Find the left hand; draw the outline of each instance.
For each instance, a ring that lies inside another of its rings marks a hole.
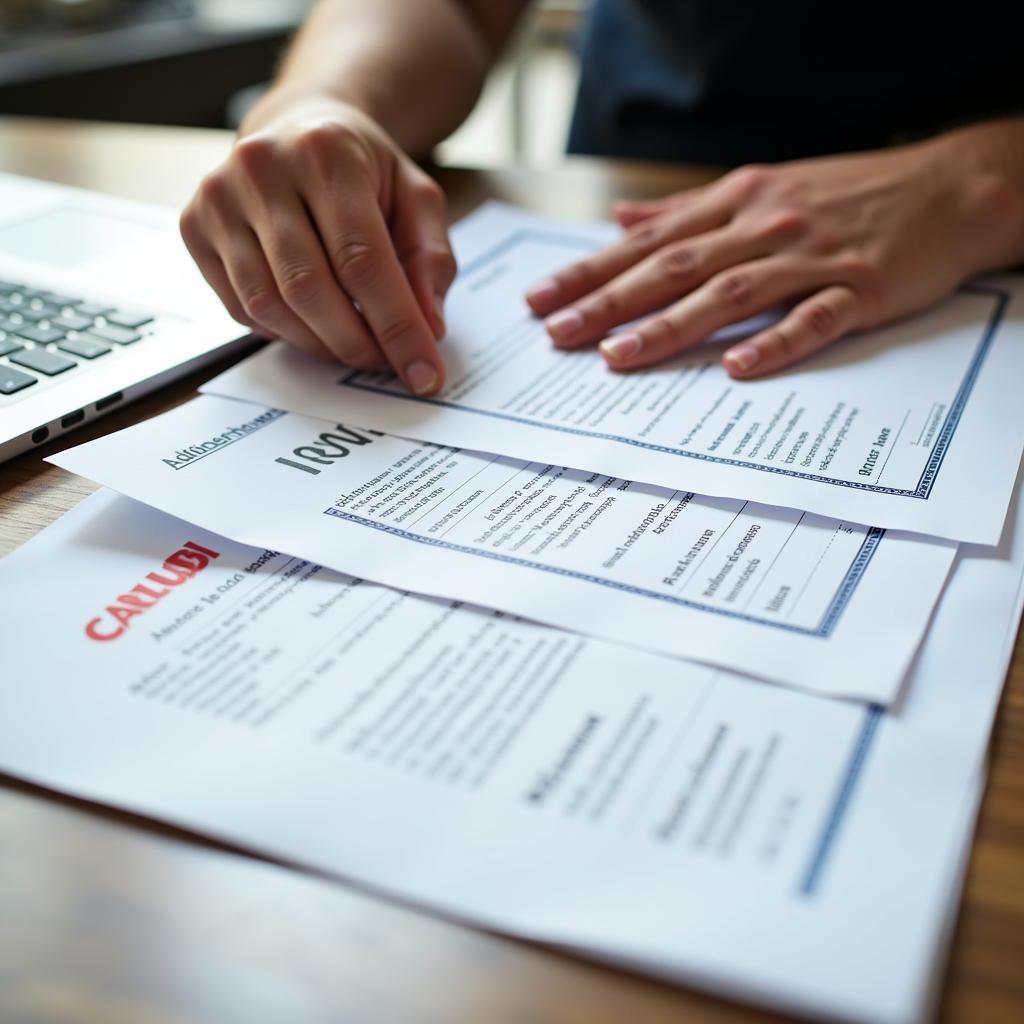
[[[973,274],[1009,264],[1020,257],[1024,211],[1019,192],[977,160],[970,130],[894,150],[741,168],[708,185],[652,202],[620,202],[614,212],[627,231],[620,241],[531,288],[526,298],[559,348],[574,349],[596,343],[611,369],[630,370],[649,366],[696,346],[715,331],[780,305],[796,303],[778,323],[727,349],[722,360],[728,372],[736,378],[754,378],[786,367],[852,331],[871,328],[934,304]],[[610,334],[614,328],[638,320],[628,331]]]

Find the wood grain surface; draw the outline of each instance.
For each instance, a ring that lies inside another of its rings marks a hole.
[[[458,1022],[509,1024],[659,1024],[682,1021],[748,1024],[786,1019],[648,980],[410,910],[334,880],[256,858],[218,843],[0,776],[0,1021],[87,1024],[196,1024],[200,1022]],[[938,1020],[968,1024],[1024,1021],[1024,662],[1019,639],[992,745],[991,774],[939,1003]],[[229,134],[209,131],[0,119],[0,169],[179,207],[230,146]],[[554,170],[439,171],[455,217],[491,196],[565,216],[600,217],[616,196],[655,196],[708,179],[707,171],[573,160]],[[215,367],[0,467],[0,556],[12,550],[77,503],[93,486],[41,461],[48,452],[156,414],[190,398]],[[39,608],[40,636],[23,642],[46,642],[46,609]]]

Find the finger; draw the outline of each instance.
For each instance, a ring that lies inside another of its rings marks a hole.
[[[246,313],[230,282],[227,272],[222,261],[216,251],[195,228],[192,222],[183,218],[181,224],[181,233],[187,249],[197,265],[204,278],[218,297],[231,317],[237,322],[254,330],[258,327]]]
[[[668,207],[671,201],[671,196],[656,200],[620,200],[612,203],[612,213],[616,220],[622,227],[627,228],[664,212]]]
[[[355,185],[339,167],[334,179],[324,181],[319,188],[310,189],[306,194],[319,234],[324,241],[334,275],[353,302],[357,304],[375,340],[388,362],[410,391],[419,395],[433,394],[442,386],[444,370],[433,332],[419,305],[397,254],[374,191],[368,181]]]
[[[224,264],[231,287],[241,303],[243,310],[264,336],[286,340],[310,354],[326,359],[334,358],[322,341],[290,310],[279,293],[272,274],[257,240],[250,228],[246,227],[232,233],[230,249],[219,248],[225,253]]]
[[[601,342],[599,349],[612,369],[635,369],[654,364],[695,346],[723,327],[740,322],[796,296],[819,290],[827,284],[828,269],[790,256],[772,256],[723,271],[688,296],[662,312],[638,324],[625,333],[613,335]]]
[[[686,189],[652,200],[623,199],[612,202],[612,213],[619,224],[627,228],[685,204],[691,204],[699,199],[708,191],[709,184]]]
[[[623,238],[590,257],[567,267],[529,289],[525,298],[535,314],[545,316],[595,290],[667,244],[720,228],[731,218],[734,206],[728,193],[710,193],[696,202],[666,211],[663,216],[651,219],[629,230]]]
[[[723,356],[723,364],[731,376],[741,379],[757,377],[779,370],[810,355],[857,327],[862,310],[861,299],[854,290],[844,285],[832,285],[796,306],[779,323],[731,348]]]
[[[332,357],[320,340],[307,329],[284,305],[257,239],[242,210],[236,187],[224,175],[214,174],[204,179],[196,198],[181,218],[181,230],[187,246],[200,261],[200,268],[234,317],[236,308],[241,314],[242,321],[258,333],[270,338],[279,337],[314,355],[328,359]],[[218,274],[218,266],[223,268],[223,275]]]
[[[235,216],[247,222],[255,233],[274,279],[276,291],[294,317],[306,327],[306,334],[318,338],[331,357],[358,368],[375,369],[385,365],[381,354],[362,319],[336,280],[293,178],[282,173],[280,152],[266,140],[252,136],[237,147],[238,173],[232,202],[222,203],[226,209],[236,208]]]
[[[598,341],[615,327],[657,310],[689,293],[720,271],[776,252],[803,227],[796,218],[782,215],[773,217],[756,226],[733,223],[722,229],[666,246],[598,289],[547,319],[544,324],[557,347],[576,348]]]
[[[446,204],[443,192],[431,178],[418,171],[402,174],[401,188],[396,191],[392,229],[396,252],[412,287],[415,297],[437,340],[441,339],[445,332],[443,303],[456,274],[456,261],[448,239],[445,210]]]
[[[363,320],[339,285],[328,265],[323,246],[313,227],[306,209],[294,192],[283,190],[272,200],[252,211],[251,222],[264,252],[278,292],[289,309],[323,344],[333,357],[350,366],[365,369],[378,369],[385,365],[382,355]]]

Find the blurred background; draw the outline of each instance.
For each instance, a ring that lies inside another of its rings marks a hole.
[[[313,0],[0,0],[0,114],[210,127],[234,127],[271,77],[288,40]],[[470,119],[436,154],[442,163],[494,166],[514,162],[541,165],[558,161],[563,155],[578,73],[575,44],[588,0],[538,0]]]

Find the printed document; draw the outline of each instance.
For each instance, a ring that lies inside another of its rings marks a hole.
[[[801,509],[844,520],[987,544],[998,542],[1024,444],[1024,405],[1017,394],[1024,375],[1024,279],[1007,277],[968,285],[939,306],[916,317],[830,346],[809,361],[760,381],[734,382],[719,364],[723,343],[705,345],[663,366],[628,374],[612,373],[596,351],[558,352],[522,300],[526,287],[609,239],[608,231],[548,219],[492,205],[456,227],[453,236],[462,270],[447,302],[449,333],[441,346],[447,367],[447,386],[436,399],[416,399],[389,375],[345,370],[276,344],[205,385],[209,392],[439,443],[562,465],[680,489]]]
[[[278,550],[399,588],[480,604],[583,633],[710,663],[804,689],[887,704],[894,699],[925,629],[955,554],[953,545],[768,506],[634,484],[621,479],[412,441],[212,396],[203,396],[162,416],[57,455],[55,463],[233,540]]]
[[[476,607],[397,592],[274,551],[248,548],[103,491],[0,564],[3,593],[13,595],[0,624],[6,655],[0,698],[0,769],[45,786],[184,826],[479,925],[561,946],[675,981],[812,1015],[874,1023],[915,1021],[924,1014],[955,906],[981,784],[986,740],[1019,614],[1022,556],[1019,525],[1010,550],[961,558],[898,711],[817,698],[696,665],[556,631]],[[46,606],[47,644],[21,644]],[[60,601],[53,601],[53,567],[59,566]]]

